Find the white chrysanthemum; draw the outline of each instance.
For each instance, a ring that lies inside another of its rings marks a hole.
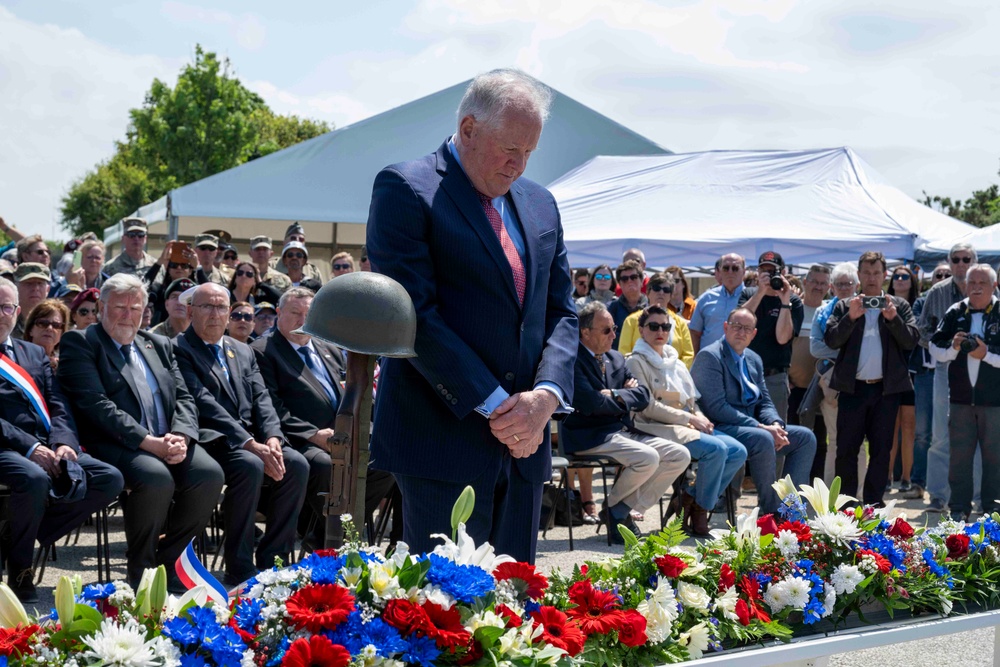
[[[283,584],[280,584],[269,587],[265,592],[265,598],[270,601],[275,602],[282,602],[291,596],[292,592],[291,588]]]
[[[809,522],[811,529],[820,534],[825,535],[841,546],[847,546],[861,535],[861,531],[854,518],[841,513],[820,514]]]
[[[735,612],[736,605],[739,599],[737,591],[735,586],[732,586],[726,590],[724,594],[716,598],[714,603],[713,610],[722,612],[725,618],[734,621],[738,621],[739,617]]]
[[[706,612],[711,602],[711,598],[703,588],[695,584],[684,582],[679,582],[677,592],[677,597],[686,609],[690,609],[697,610],[702,613]]]
[[[252,649],[247,649],[242,655],[241,663],[240,667],[257,667],[254,659],[255,657],[254,653]]]
[[[125,582],[120,580],[112,582],[115,587],[115,592],[108,599],[108,603],[116,607],[130,606],[135,601],[135,593],[131,586]]]
[[[90,649],[86,655],[97,659],[106,667],[148,667],[154,664],[155,655],[153,642],[145,640],[145,631],[138,623],[130,622],[124,625],[118,625],[113,619],[105,619],[101,624],[99,631],[83,640],[84,644]]]
[[[831,615],[835,607],[837,596],[835,587],[830,582],[824,582],[824,611],[821,617],[825,618]]]
[[[708,648],[710,641],[710,633],[708,628],[704,622],[692,626],[687,632],[680,634],[679,643],[683,646],[685,646],[690,656],[695,659],[701,658]]]
[[[278,581],[278,576],[277,571],[270,569],[259,572],[256,576],[256,581],[266,586],[272,585]]]
[[[778,613],[789,605],[789,599],[787,582],[784,580],[770,583],[764,593],[763,598],[766,603],[774,613]]]
[[[778,532],[775,543],[784,558],[789,559],[794,558],[799,552],[799,544],[797,535],[793,532],[788,530],[782,530]]]
[[[160,667],[179,667],[180,663],[180,652],[177,646],[163,635],[152,638],[151,642],[154,653],[158,657]]]
[[[788,604],[796,609],[803,610],[809,601],[810,595],[811,583],[804,579],[793,577],[787,580],[787,585],[786,589],[788,597]]]
[[[859,584],[866,578],[860,571],[857,565],[839,564],[831,575],[830,580],[837,594],[849,594],[853,593]]]
[[[657,575],[657,585],[648,598],[637,605],[637,610],[647,621],[647,634],[650,644],[657,644],[667,640],[671,635],[673,623],[679,615],[675,593],[668,580],[661,575]]]
[[[339,516],[341,522],[344,523],[351,522],[353,517],[350,513],[344,513]]]

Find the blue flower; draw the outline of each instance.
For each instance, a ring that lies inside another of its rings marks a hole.
[[[236,606],[234,616],[237,626],[242,630],[248,632],[253,632],[256,625],[259,622],[262,610],[265,605],[265,601],[259,598],[255,599],[242,598]]]
[[[213,660],[221,667],[240,667],[243,652],[246,650],[246,646],[235,630],[227,626],[216,626],[214,630],[205,632],[202,642],[202,648],[210,653]]]
[[[208,664],[203,656],[196,653],[182,654],[180,660],[180,667],[208,667]]]
[[[332,643],[342,645],[353,655],[357,655],[364,646],[360,637],[362,630],[362,619],[360,610],[356,610],[351,612],[346,621],[337,626],[334,630],[323,632]]]
[[[891,567],[905,573],[906,569],[904,564],[905,554],[903,551],[897,548],[892,538],[880,533],[872,533],[863,538],[863,542],[867,543],[868,548],[884,556],[890,563]]]
[[[163,625],[162,634],[175,642],[186,648],[200,643],[202,634],[198,629],[191,625],[188,621],[181,617],[175,617],[166,621]]]
[[[419,665],[422,667],[433,667],[433,663],[437,659],[441,652],[437,647],[434,641],[427,637],[419,637],[413,636],[408,641],[408,648],[401,658],[404,663],[412,665]]]
[[[535,612],[539,611],[541,608],[541,604],[529,599],[524,602],[523,606],[525,611],[525,615],[526,617]]]
[[[447,593],[456,599],[467,603],[471,603],[495,589],[495,581],[492,575],[478,566],[458,564],[442,556],[435,554],[428,554],[431,565],[426,577],[429,582],[439,586]]]
[[[203,634],[218,627],[219,623],[213,610],[205,607],[193,606],[185,611],[191,623]]]
[[[778,514],[785,520],[790,522],[803,521],[806,519],[806,508],[800,497],[794,493],[790,493],[783,499],[781,504],[777,509]]]
[[[340,571],[344,566],[346,562],[345,558],[341,556],[319,556],[315,554],[311,554],[292,567],[293,569],[310,568],[312,571],[311,579],[314,584],[334,584],[338,583],[338,576]]]
[[[360,636],[361,646],[373,645],[376,649],[377,655],[384,657],[390,657],[394,654],[407,650],[407,643],[402,638],[397,630],[380,619],[377,618],[362,626]]]
[[[100,600],[106,599],[116,592],[116,588],[114,583],[102,584],[97,583],[85,586],[82,590],[81,595],[82,599],[87,601]]]
[[[291,639],[289,637],[285,636],[276,648],[270,659],[265,663],[266,667],[275,667],[281,663],[291,643]]]
[[[948,568],[941,565],[935,560],[933,550],[930,548],[925,548],[922,555],[924,560],[927,565],[929,570],[935,575],[946,580],[947,585],[952,589],[954,585],[953,579]]]

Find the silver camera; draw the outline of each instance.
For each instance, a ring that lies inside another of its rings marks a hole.
[[[886,306],[886,297],[882,296],[861,296],[864,308],[869,309],[884,309]]]

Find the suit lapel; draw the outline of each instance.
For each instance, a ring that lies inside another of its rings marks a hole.
[[[242,382],[238,381],[244,376],[248,369],[243,369],[238,356],[231,342],[224,336],[221,343],[224,357],[232,381],[226,381],[223,376],[224,383],[234,398],[238,409],[242,410],[243,405],[244,393],[241,389],[237,389],[234,387],[242,387]],[[246,402],[251,403],[252,397],[246,396]],[[221,370],[218,374],[222,375]]]
[[[340,382],[340,374],[341,370],[334,357],[334,349],[330,346],[320,344],[313,338],[313,344],[326,370],[335,394],[339,402],[342,398]]]
[[[318,397],[327,400],[327,396],[325,391],[310,369],[305,364],[303,357],[278,330],[273,335],[279,350],[286,362],[291,366],[294,376],[303,378]]]
[[[131,371],[125,368],[126,363],[120,348],[116,342],[104,331],[103,327],[89,327],[88,330],[92,328],[104,349],[107,357],[129,386],[141,411],[142,400]]]
[[[220,366],[219,366],[215,355],[211,348],[194,333],[193,329],[189,329],[184,335],[193,348],[199,354],[219,384],[232,401],[235,406],[239,405],[237,398],[234,393],[232,386],[225,376]]]
[[[164,410],[166,415],[172,415],[175,392],[172,382],[171,374],[166,371],[151,341],[137,336],[134,343],[138,352],[146,362],[159,385]]]

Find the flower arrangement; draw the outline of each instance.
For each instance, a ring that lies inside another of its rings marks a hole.
[[[148,570],[135,592],[123,582],[83,587],[79,579],[61,578],[56,590],[56,609],[45,618],[30,619],[7,586],[0,585],[0,666],[17,665],[152,667],[246,667],[494,665],[573,667],[584,664],[637,666],[679,662],[736,645],[788,639],[795,634],[859,619],[874,604],[889,612],[950,614],[955,604],[1000,607],[1000,514],[968,524],[945,521],[931,529],[915,528],[901,515],[890,521],[890,508],[847,507],[854,499],[839,494],[839,479],[828,489],[820,479],[797,490],[787,478],[774,485],[783,501],[777,516],[741,515],[736,525],[695,546],[686,546],[679,520],[640,540],[623,528],[625,554],[545,576],[533,566],[496,553],[489,544],[476,545],[463,528],[474,500],[469,489],[455,506],[452,536],[438,535],[443,543],[428,554],[410,554],[404,543],[389,555],[361,545],[348,516],[343,517],[349,541],[340,551],[321,550],[288,567],[277,566],[250,579],[225,605],[213,600],[205,586],[196,586],[179,598],[167,595],[165,569]]]

